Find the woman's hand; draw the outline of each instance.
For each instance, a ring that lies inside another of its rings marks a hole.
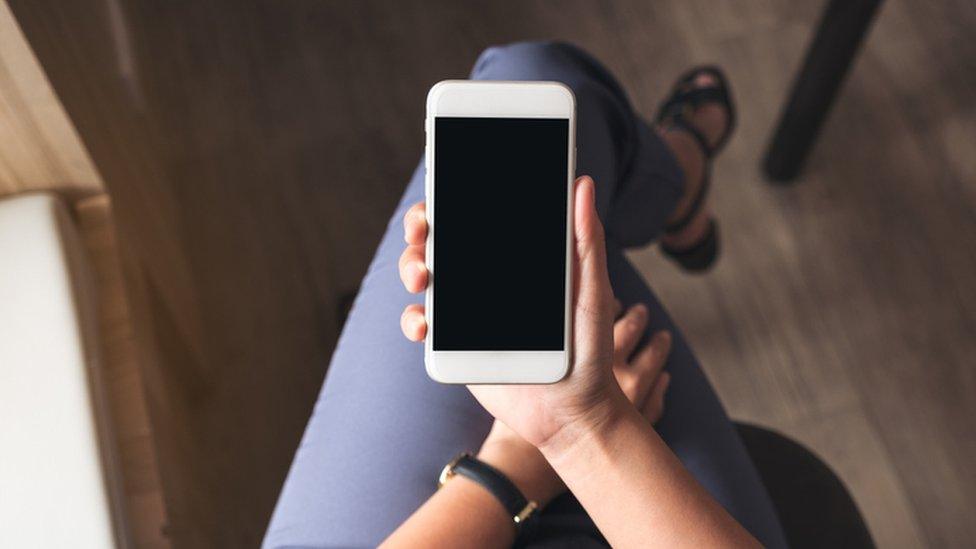
[[[646,307],[641,303],[632,307],[616,320],[613,331],[614,337],[613,370],[616,380],[628,398],[652,424],[657,422],[663,413],[664,397],[670,378],[669,374],[662,371],[670,350],[670,333],[666,331],[657,332],[645,346],[636,350],[646,327],[648,316]],[[477,457],[500,470],[517,485],[525,496],[543,506],[566,490],[564,484],[536,447],[528,443],[503,423],[496,420]]]
[[[631,406],[628,397],[643,411],[660,413],[668,377],[657,377],[661,367],[653,359],[653,344],[644,360],[625,368],[620,363],[621,384],[614,377],[614,317],[616,308],[608,278],[604,233],[595,209],[595,190],[592,178],[580,177],[576,183],[574,214],[575,250],[573,363],[569,374],[562,381],[549,385],[474,385],[468,387],[484,407],[523,439],[537,447],[544,444],[570,424],[585,430],[597,429],[624,408]],[[405,216],[405,238],[408,245],[400,258],[399,267],[401,279],[410,292],[420,292],[426,288],[428,280],[424,259],[427,230],[423,203],[411,207]],[[409,339],[419,341],[425,337],[427,329],[422,304],[407,306],[401,317],[401,328]],[[627,312],[642,317],[638,322],[646,324],[646,309]],[[670,344],[668,336],[659,336],[658,345]],[[620,328],[621,336],[632,325]],[[628,350],[621,342],[621,351]]]
[[[659,418],[669,377],[661,372],[671,336],[656,333],[649,347],[637,352],[627,361],[647,319],[642,307],[630,308],[623,323],[613,323],[616,309],[609,284],[603,231],[595,210],[593,181],[585,176],[577,181],[574,208],[575,249],[573,365],[565,380],[549,385],[468,386],[480,403],[498,420],[480,455],[518,463],[504,472],[517,483],[526,470],[533,485],[521,483],[527,497],[543,499],[562,489],[548,467],[557,471],[611,545],[622,547],[672,546],[677,543],[693,547],[754,547],[760,544],[717,503],[686,469],[646,421]],[[483,490],[471,490],[463,481],[438,492],[392,536],[398,540],[429,540],[431,524],[458,524],[441,520],[447,511],[462,509],[466,500],[471,509],[486,510],[490,504]],[[423,246],[427,232],[422,204],[408,211],[405,230],[408,246],[400,260],[400,275],[408,291],[421,292],[427,285]],[[422,305],[407,306],[401,318],[402,329],[409,339],[420,340],[427,334]],[[503,531],[480,520],[464,522],[464,529],[444,533],[441,539],[455,541],[461,534],[486,536]],[[497,525],[509,519],[495,509]]]
[[[640,303],[630,307],[615,323],[613,329],[613,373],[618,384],[627,398],[651,424],[656,424],[664,413],[664,397],[670,382],[670,374],[663,371],[671,348],[671,332],[664,330],[654,333],[649,342],[639,349],[637,347],[646,330],[648,319],[648,311],[646,305]]]

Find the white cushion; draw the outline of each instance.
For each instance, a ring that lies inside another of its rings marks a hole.
[[[100,450],[95,368],[93,341],[95,319],[81,246],[74,226],[61,201],[49,194],[32,194],[0,200],[0,547],[114,547],[116,543],[107,459]]]

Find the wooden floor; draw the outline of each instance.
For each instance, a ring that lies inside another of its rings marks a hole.
[[[723,36],[711,31],[688,61],[716,60],[731,70],[742,115],[742,130],[716,168],[714,203],[725,235],[724,259],[713,273],[701,279],[680,276],[652,250],[632,255],[683,328],[733,416],[776,427],[809,445],[831,463],[851,488],[877,542],[883,547],[971,547],[976,531],[971,519],[976,509],[976,270],[976,42],[960,43],[964,30],[976,23],[976,6],[969,4],[890,2],[885,6],[800,182],[785,189],[764,184],[757,167],[790,72],[782,70],[805,44],[806,35],[788,19],[765,28],[746,13],[749,29]],[[637,89],[655,90],[665,83],[656,75],[638,79]]]
[[[789,432],[825,457],[851,487],[878,543],[886,547],[965,547],[976,537],[976,285],[976,42],[971,41],[976,5],[966,0],[892,0],[886,3],[798,185],[774,188],[761,180],[757,164],[822,2],[701,0],[522,2],[345,2],[268,1],[246,6],[231,2],[150,2],[11,0],[10,4],[112,194],[133,309],[141,327],[149,403],[175,546],[254,546],[260,537],[328,361],[349,295],[354,291],[404,183],[421,155],[424,92],[435,80],[465,76],[478,51],[491,44],[530,38],[571,39],[596,54],[619,76],[640,111],[649,115],[673,78],[693,62],[719,62],[732,76],[740,109],[741,129],[716,166],[714,202],[724,233],[724,257],[715,272],[700,278],[681,276],[653,250],[634,252],[633,258],[683,327],[733,416]]]

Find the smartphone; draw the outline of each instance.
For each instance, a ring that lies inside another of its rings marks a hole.
[[[425,299],[428,330],[425,342],[425,362],[428,375],[437,382],[472,384],[538,384],[558,382],[569,372],[571,350],[571,304],[573,288],[572,236],[573,188],[575,169],[575,98],[568,86],[552,82],[446,81],[436,84],[428,93],[426,119],[426,209],[429,228],[425,257],[430,275]]]

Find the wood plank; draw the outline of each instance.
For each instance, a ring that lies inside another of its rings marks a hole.
[[[143,377],[139,365],[135,336],[124,286],[109,198],[103,194],[79,201],[74,208],[82,243],[86,249],[97,295],[98,332],[105,395],[108,401],[108,410],[123,483],[125,522],[133,547],[165,549],[171,545],[164,533],[166,517],[150,421],[145,400]]]
[[[89,194],[102,188],[101,181],[73,126],[59,101],[5,1],[0,1],[0,144],[0,196],[29,190],[56,189],[75,194]]]

